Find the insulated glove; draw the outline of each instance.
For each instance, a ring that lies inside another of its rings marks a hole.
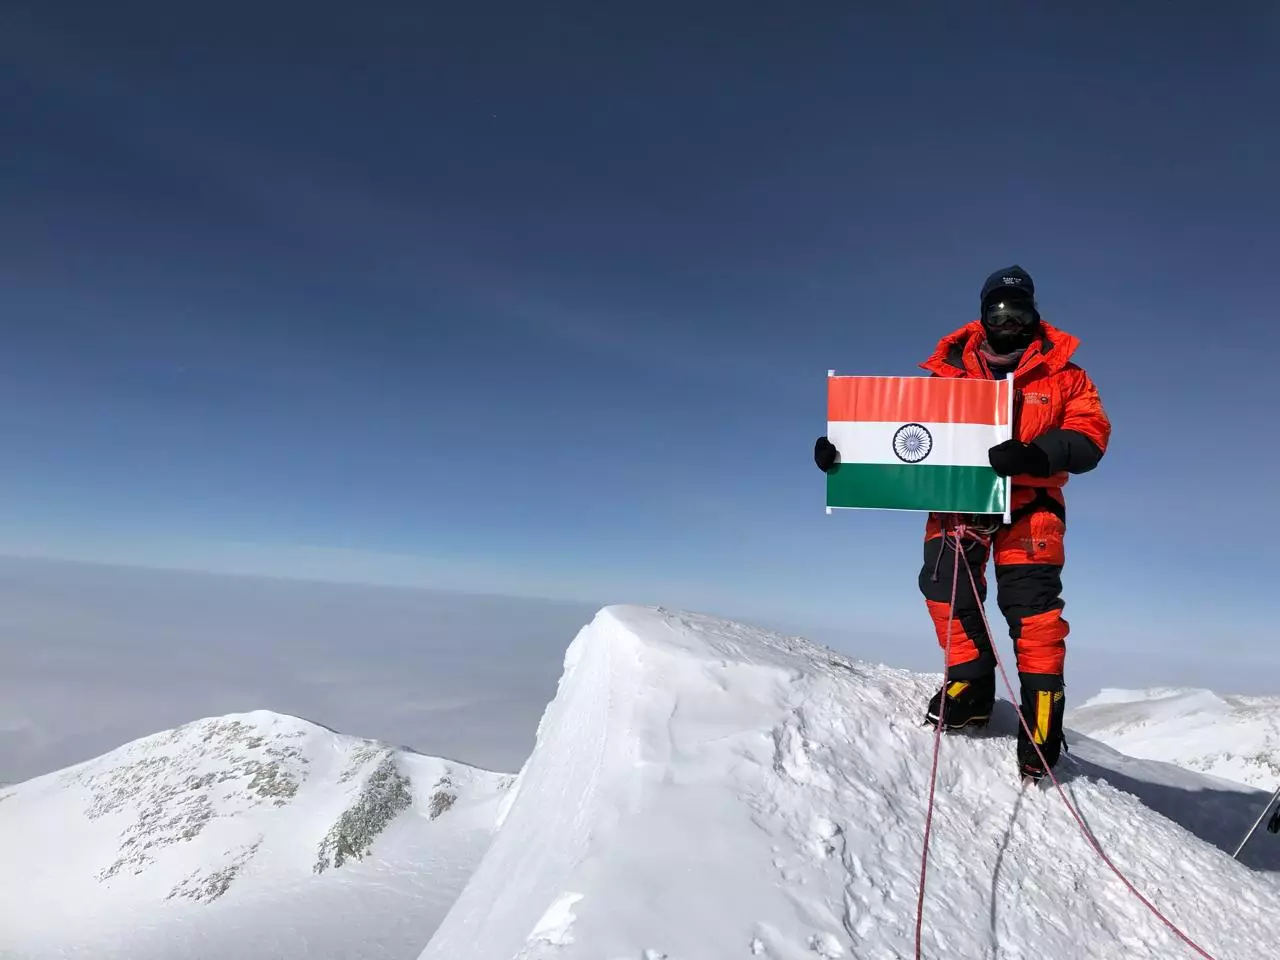
[[[826,473],[837,463],[839,456],[837,448],[830,442],[826,436],[821,436],[816,440],[814,451],[814,460],[819,469]]]
[[[1048,454],[1042,449],[1034,444],[1028,444],[1012,438],[989,449],[989,463],[999,476],[1027,475],[1041,477],[1049,477],[1052,473]]]

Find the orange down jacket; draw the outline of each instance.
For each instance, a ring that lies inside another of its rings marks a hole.
[[[1008,620],[1024,682],[1034,676],[1041,690],[1060,690],[1069,625],[1062,615],[1060,570],[1065,562],[1066,509],[1062,488],[1070,474],[1091,471],[1106,452],[1112,428],[1090,376],[1071,360],[1079,339],[1042,322],[1040,335],[1024,353],[1014,373],[1015,437],[1044,449],[1053,472],[1050,477],[1014,476],[1010,524],[995,531],[990,545],[996,564],[1000,606]],[[937,576],[939,552],[934,546],[944,534],[944,517],[931,513],[925,525],[925,563],[919,579],[940,645],[951,653],[947,665],[957,679],[973,679],[994,669],[991,641],[972,594],[967,602],[961,589],[953,621],[949,583]],[[939,377],[989,378],[991,373],[977,350],[984,336],[980,321],[974,321],[942,339],[932,356],[920,366]],[[965,551],[985,599],[985,566],[989,550],[985,545]]]
[[[1027,488],[1043,487],[1060,491],[1071,473],[1083,473],[1095,467],[1107,449],[1112,429],[1095,385],[1087,373],[1070,359],[1079,345],[1079,339],[1042,321],[1040,336],[1026,349],[1014,374],[1015,402],[1015,437],[1024,442],[1034,442],[1048,454],[1053,473],[1051,477],[1014,476],[1014,508],[1020,500],[1029,499]],[[919,366],[940,377],[991,378],[990,372],[977,349],[984,336],[981,321],[975,320],[943,338],[932,355]]]

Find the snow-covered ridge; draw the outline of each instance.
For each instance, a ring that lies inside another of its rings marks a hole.
[[[799,640],[704,617],[626,607],[603,609],[570,645],[558,692],[540,723],[536,747],[506,803],[501,826],[484,859],[422,955],[423,960],[595,960],[757,956],[785,960],[842,957],[893,958],[913,956],[914,913],[932,737],[919,715],[938,678],[859,663]],[[1166,958],[1191,955],[1100,863],[1055,793],[1022,788],[1013,772],[1013,710],[1006,703],[986,736],[949,738],[944,742],[925,919],[927,957]],[[1280,938],[1280,852],[1265,836],[1237,863],[1227,854],[1256,814],[1265,795],[1162,764],[1127,757],[1075,733],[1062,771],[1070,793],[1106,850],[1144,892],[1217,958],[1272,958]]]
[[[417,916],[396,918],[400,957],[419,950],[483,851],[511,778],[412,753],[377,741],[346,737],[298,718],[261,711],[198,721],[135,741],[91,761],[5,789],[0,809],[0,903],[14,914],[0,922],[0,955],[72,955],[181,957],[241,949],[231,918],[267,918],[256,935],[276,944],[272,956],[315,955],[308,942],[327,931],[334,947],[369,940],[359,923],[390,909],[414,909]],[[326,922],[322,913],[337,906],[339,913]],[[341,932],[337,916],[345,914],[348,931]]]
[[[1215,777],[1273,791],[1280,783],[1280,697],[1225,695],[1195,688],[1158,688],[1146,690],[1105,690],[1068,714],[1068,721],[1074,728],[1133,756],[1165,761]]]

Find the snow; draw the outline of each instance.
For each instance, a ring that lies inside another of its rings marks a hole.
[[[97,759],[0,791],[0,956],[79,958],[312,957],[411,957],[420,951],[479,861],[491,838],[499,804],[512,778],[330,731],[302,720],[265,711],[205,719],[128,744]]]
[[[863,958],[885,960],[914,956],[916,901],[933,735],[919,720],[939,678],[856,661],[800,639],[689,613],[617,605],[601,610],[569,645],[557,691],[537,726],[536,745],[516,778],[490,773],[266,712],[208,718],[124,746],[92,761],[0,791],[0,956],[105,960],[213,957],[413,958],[427,960],[650,960]],[[1198,691],[1109,691],[1070,714],[1069,752],[1059,769],[1069,795],[1109,855],[1140,889],[1216,959],[1272,958],[1280,930],[1280,839],[1260,832],[1237,861],[1229,857],[1270,791],[1185,768],[1247,739],[1249,756],[1268,750],[1274,704]],[[1001,701],[988,732],[944,738],[924,918],[925,957],[1162,958],[1194,956],[1101,862],[1052,788],[1022,786],[1014,772],[1014,708]],[[1183,765],[1129,755],[1159,748]],[[1126,736],[1142,749],[1118,750]]]
[[[932,735],[918,720],[939,678],[853,661],[804,641],[700,616],[629,607],[608,607],[580,632],[566,654],[564,673],[488,852],[421,955],[423,960],[633,960],[753,957],[800,960],[822,957],[896,958],[913,956],[915,909]],[[986,735],[947,737],[943,747],[925,914],[926,957],[1159,958],[1194,955],[1101,864],[1054,791],[1020,785],[1014,773],[1014,711],[1003,702]],[[1280,851],[1269,834],[1255,839],[1239,863],[1227,855],[1254,819],[1265,794],[1157,761],[1130,758],[1096,740],[1074,733],[1062,771],[1067,791],[1110,856],[1140,889],[1216,958],[1272,958],[1280,935]]]
[[[1204,689],[1155,688],[1143,691],[1106,689],[1068,714],[1071,726],[1129,755],[1173,763],[1215,777],[1273,792],[1280,784],[1280,697],[1220,695]]]

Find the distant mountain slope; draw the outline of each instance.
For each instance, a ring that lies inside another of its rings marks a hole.
[[[605,608],[572,642],[558,692],[539,725],[537,743],[492,846],[423,953],[423,960],[677,960],[765,957],[780,960],[911,957],[932,733],[919,725],[920,710],[939,678],[855,662],[803,641],[709,618],[628,607]],[[1193,954],[1137,901],[1088,846],[1055,791],[1020,787],[1013,768],[1013,710],[1003,702],[989,735],[944,740],[925,916],[925,957],[1166,960]],[[1078,735],[1062,770],[1067,788],[1107,851],[1139,887],[1219,960],[1273,960],[1280,937],[1280,873],[1280,850],[1260,842],[1242,865],[1220,849],[1238,839],[1264,795],[1164,764],[1127,757]]]
[[[1271,791],[1280,785],[1280,698],[1215,694],[1203,689],[1154,689],[1142,691],[1106,690],[1069,713],[1070,726],[1131,756],[1164,761],[1217,777]]]
[[[293,717],[259,712],[197,721],[129,744],[94,760],[0,790],[0,956],[124,958],[267,957],[411,957],[420,951],[489,844],[501,801],[513,779],[340,734]]]

